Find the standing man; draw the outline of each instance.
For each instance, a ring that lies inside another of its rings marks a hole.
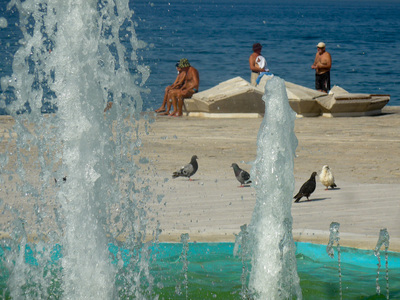
[[[315,89],[327,93],[330,88],[330,72],[332,61],[330,53],[325,50],[325,43],[321,42],[317,44],[317,51],[314,62],[311,68],[316,70],[315,79]]]
[[[253,45],[253,53],[250,55],[249,60],[249,64],[251,72],[251,83],[254,87],[255,86],[257,85],[256,81],[261,72],[265,72],[266,70],[262,67],[260,67],[256,60],[257,60],[257,57],[261,56],[262,45],[260,43],[256,43],[254,44]]]
[[[178,67],[182,69],[182,71],[186,73],[185,81],[183,85],[180,89],[171,90],[169,93],[169,97],[172,99],[172,103],[174,110],[169,116],[174,116],[178,117],[182,116],[182,109],[184,98],[190,98],[193,94],[198,92],[199,86],[199,80],[200,82],[198,70],[191,66],[189,62],[186,58],[182,58],[179,62]]]

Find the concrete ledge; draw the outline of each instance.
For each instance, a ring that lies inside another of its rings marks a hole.
[[[323,113],[322,116],[325,117],[331,118],[336,117],[353,117],[372,116],[380,115],[382,114],[382,110],[380,109],[377,110],[361,112],[346,112],[328,113]]]
[[[5,239],[11,239],[11,238],[10,234],[6,232],[0,231],[0,240]]]
[[[374,250],[376,246],[378,240],[378,236],[364,235],[361,234],[347,233],[340,232],[340,239],[339,243],[341,246],[360,249],[369,250]],[[309,230],[305,229],[303,230],[297,230],[293,231],[293,235],[294,241],[299,242],[309,242],[309,243],[326,245],[328,244],[330,232],[329,231]],[[390,242],[389,251],[396,252],[400,252],[400,239],[391,237]]]
[[[377,236],[364,235],[351,233],[344,233],[340,232],[340,246],[368,250],[374,250],[377,242]],[[293,230],[293,238],[295,242],[303,242],[324,245],[328,244],[330,232],[328,231],[310,230],[305,229],[301,230]],[[224,233],[218,232],[203,234],[190,233],[190,242],[196,242],[219,243],[227,242],[231,243],[235,243],[235,235],[238,231],[229,233],[227,232]],[[189,231],[176,231],[172,232],[163,232],[159,238],[159,242],[166,243],[180,243],[181,238],[181,234],[187,233]],[[396,252],[400,252],[400,239],[391,237],[390,242],[389,251]],[[37,243],[39,240],[36,235],[30,235],[28,238],[28,242],[33,243]],[[5,232],[0,232],[0,240],[5,239],[11,239],[11,236]],[[124,238],[123,237],[117,240],[123,242]]]
[[[216,113],[196,112],[189,112],[188,115],[190,117],[212,118],[263,118],[263,115],[262,115],[258,113]]]

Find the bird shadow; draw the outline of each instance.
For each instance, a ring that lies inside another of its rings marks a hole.
[[[330,198],[327,197],[323,198],[314,198],[309,200],[305,200],[297,202],[293,202],[296,203],[306,203],[315,202],[327,200],[332,199]]]
[[[342,188],[336,187],[334,188],[324,189],[324,191],[331,191],[335,190],[339,190]]]

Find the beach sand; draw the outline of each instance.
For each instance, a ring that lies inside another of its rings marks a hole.
[[[338,188],[326,191],[324,186],[318,181],[316,190],[307,202],[303,197],[300,203],[294,203],[292,207],[294,240],[324,244],[328,242],[330,222],[340,222],[341,245],[369,249],[374,249],[381,229],[386,227],[391,237],[390,250],[400,251],[400,121],[400,107],[385,107],[381,116],[330,118],[300,118],[295,120],[295,133],[298,139],[294,171],[296,192],[314,171],[320,172],[323,165],[328,164],[333,171]],[[160,237],[160,241],[179,241],[180,233],[189,233],[191,241],[233,241],[241,225],[250,223],[256,197],[254,187],[239,188],[230,165],[234,162],[247,171],[251,170],[251,162],[255,160],[257,153],[256,139],[263,118],[241,119],[221,119],[186,117],[179,118],[156,116],[147,135],[143,135],[142,155],[148,157],[156,170],[150,180],[156,191],[164,196],[158,216],[163,232]],[[199,169],[190,182],[187,178],[171,179],[172,172],[189,162],[194,153],[198,156]]]
[[[262,118],[229,118],[223,119],[187,117],[175,118],[148,113],[146,121],[140,120],[141,149],[135,160],[140,168],[137,174],[149,184],[154,199],[148,204],[152,217],[160,222],[161,234],[159,238],[161,242],[179,242],[181,233],[189,233],[191,242],[233,242],[242,225],[250,223],[256,199],[255,189],[251,186],[239,188],[239,182],[235,179],[231,165],[233,161],[249,172],[251,168],[251,162],[255,160],[257,153],[256,141]],[[328,164],[333,171],[338,188],[326,191],[324,186],[319,182],[309,201],[305,199],[292,205],[294,240],[299,241],[328,244],[330,222],[340,222],[341,245],[369,249],[374,249],[381,229],[386,227],[390,235],[390,251],[400,251],[400,136],[400,107],[384,107],[382,115],[373,117],[333,118],[300,118],[295,120],[295,131],[298,141],[295,163],[295,193],[314,171],[320,172],[323,165]],[[199,169],[190,182],[187,178],[172,179],[172,173],[188,162],[195,153],[198,157]],[[0,118],[3,136],[7,135],[12,122],[8,116]],[[14,200],[3,197],[5,202]],[[4,224],[4,220],[0,217],[0,224]],[[4,149],[4,139],[0,146]]]

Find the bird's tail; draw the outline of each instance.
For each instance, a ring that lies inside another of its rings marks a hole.
[[[248,181],[244,184],[249,184],[253,182],[250,180]]]
[[[172,177],[173,179],[179,177],[180,175],[180,173],[178,172],[173,172]]]

